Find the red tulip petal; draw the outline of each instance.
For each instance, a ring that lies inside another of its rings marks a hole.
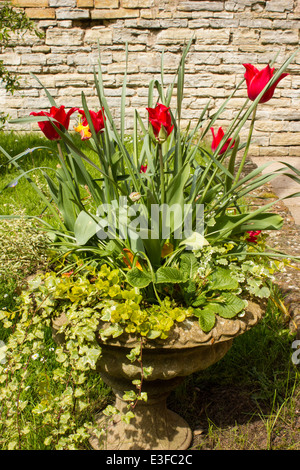
[[[211,128],[211,129],[213,136],[212,146],[211,146],[213,151],[215,151],[216,150],[225,134],[221,126],[218,130],[217,134],[215,136],[214,128]]]
[[[272,77],[272,72],[269,66],[269,65],[263,69],[256,74],[252,79],[250,82],[248,89],[248,95],[250,100],[254,101],[268,83]]]
[[[159,133],[163,126],[168,136],[171,133],[174,127],[172,124],[171,116],[169,110],[170,108],[160,103],[154,108],[146,108],[149,114],[149,122],[151,123],[155,137],[158,138]]]
[[[244,75],[245,81],[246,79],[247,87],[249,87],[249,85],[254,76],[259,72],[257,68],[251,64],[243,64],[243,65],[246,69],[246,71]]]
[[[160,124],[157,120],[153,119],[150,119],[150,122],[152,126],[155,137],[158,137],[159,132],[161,128],[161,122]]]
[[[264,103],[268,101],[272,98],[277,85],[283,78],[289,75],[288,73],[283,73],[266,92],[263,96],[260,101],[260,103]]]

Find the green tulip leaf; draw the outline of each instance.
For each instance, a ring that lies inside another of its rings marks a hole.
[[[89,214],[84,211],[81,211],[78,216],[75,222],[74,228],[74,232],[78,245],[85,245],[91,237],[92,238],[96,233],[99,229],[99,225]]]

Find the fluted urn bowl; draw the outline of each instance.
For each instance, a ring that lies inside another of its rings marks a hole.
[[[115,339],[101,340],[99,334],[99,340],[102,350],[102,354],[97,364],[97,369],[105,383],[111,387],[116,397],[115,406],[120,413],[116,414],[112,420],[101,414],[97,416],[98,427],[106,431],[104,437],[99,438],[92,434],[90,440],[90,444],[94,449],[121,450],[185,450],[190,446],[192,439],[192,432],[186,421],[177,414],[167,408],[166,401],[169,394],[177,386],[190,374],[207,368],[221,359],[231,347],[233,339],[253,327],[262,318],[262,309],[255,303],[249,302],[244,314],[233,319],[217,318],[214,328],[208,334],[202,331],[196,319],[187,319],[181,323],[177,323],[170,333],[167,339],[148,340],[142,347],[142,367],[151,367],[153,372],[142,381],[142,391],[147,393],[148,401],[138,400],[134,409],[134,417],[128,422],[121,419],[128,411],[128,402],[123,399],[124,393],[133,389],[132,380],[141,380],[141,366],[137,361],[132,363],[127,357],[131,349],[141,344],[140,340],[133,336],[124,334]],[[53,321],[53,337],[59,343],[64,343],[64,334],[59,332],[60,327],[67,321],[66,316],[63,314]],[[99,322],[99,329],[109,325]]]
[[[204,370],[221,359],[231,347],[234,338],[248,330],[258,322],[262,315],[262,310],[257,304],[249,302],[244,315],[233,319],[225,319],[218,317],[214,328],[207,334],[201,330],[197,320],[187,319],[183,322],[176,325],[166,340],[148,340],[142,349],[142,365],[153,369],[151,375],[142,382],[142,391],[147,393],[147,401],[139,400],[134,410],[135,417],[131,419],[129,423],[124,422],[121,418],[128,410],[128,402],[123,400],[124,392],[134,389],[131,381],[141,379],[141,368],[137,362],[132,363],[126,356],[130,353],[130,349],[140,344],[137,338],[127,335],[101,342],[102,355],[98,363],[97,368],[104,382],[111,387],[116,397],[115,407],[120,411],[112,421],[106,423],[107,418],[100,415],[97,419],[100,427],[106,427],[105,439],[100,440],[95,436],[91,436],[90,443],[94,449],[121,450],[185,450],[191,445],[192,437],[191,429],[184,419],[166,407],[166,400],[170,392],[189,375],[197,371]]]

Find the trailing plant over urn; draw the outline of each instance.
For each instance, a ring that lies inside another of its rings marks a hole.
[[[179,325],[186,331],[190,321],[198,323],[199,336],[212,339],[218,347],[214,332],[220,328],[220,319],[240,325],[243,317],[254,301],[268,298],[274,273],[283,266],[286,255],[267,247],[268,230],[281,230],[283,219],[271,211],[273,202],[251,211],[246,202],[251,192],[279,175],[285,174],[299,182],[299,171],[286,164],[271,174],[260,174],[268,163],[244,175],[244,168],[252,137],[257,107],[272,98],[278,84],[286,75],[285,71],[296,55],[292,54],[276,72],[269,65],[260,72],[252,64],[244,64],[248,97],[226,131],[217,124],[227,104],[244,83],[243,79],[220,108],[209,118],[209,101],[193,127],[182,128],[184,77],[185,61],[193,40],[184,49],[175,79],[166,89],[162,54],[161,81],[154,79],[149,85],[148,101],[145,105],[146,120],[135,111],[132,145],[128,145],[125,133],[126,105],[126,70],[122,89],[120,123],[113,119],[105,93],[100,65],[94,76],[99,108],[90,111],[86,96],[82,92],[82,107],[65,110],[64,105],[59,105],[44,87],[52,109],[19,119],[18,123],[36,122],[48,139],[57,141],[57,169],[48,171],[40,169],[48,184],[49,198],[32,183],[29,172],[21,171],[22,160],[26,152],[13,156],[1,148],[9,163],[15,166],[39,194],[54,223],[43,223],[60,263],[50,272],[40,274],[32,281],[28,290],[21,295],[18,308],[18,320],[7,344],[9,365],[1,368],[1,384],[13,383],[18,391],[16,415],[19,419],[32,348],[43,348],[44,328],[50,328],[53,322],[61,322],[56,329],[57,346],[54,358],[58,364],[53,379],[67,384],[61,395],[44,398],[32,412],[40,415],[44,426],[52,429],[45,441],[47,445],[62,448],[76,447],[81,440],[87,438],[91,423],[76,428],[72,413],[87,407],[81,386],[90,370],[105,369],[101,357],[105,358],[105,344],[112,344],[119,339],[124,350],[123,338],[138,339],[124,360],[138,363],[141,380],[134,379],[135,391],[127,394],[132,402],[123,417],[123,422],[129,422],[140,409],[136,404],[146,399],[142,389],[157,372],[142,364],[142,354],[159,344],[162,349]],[[85,141],[86,146],[93,151],[95,158],[91,159],[77,146],[78,138]],[[11,399],[2,391],[8,418],[13,423]],[[12,327],[12,313],[0,312],[1,319],[7,329]],[[248,137],[244,143],[240,138],[241,130],[251,118]],[[70,130],[70,116],[77,112],[79,116],[77,125]],[[16,446],[21,442],[23,431],[16,425]],[[230,348],[229,344],[215,356],[220,357]],[[97,439],[103,434],[101,428],[94,428]],[[109,408],[107,414],[117,412],[116,408]],[[176,95],[176,110],[171,98]],[[22,407],[29,405],[24,398]],[[287,166],[293,173],[286,173]]]

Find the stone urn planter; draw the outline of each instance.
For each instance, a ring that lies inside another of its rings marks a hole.
[[[141,378],[141,370],[139,364],[133,363],[126,357],[132,348],[140,344],[136,337],[124,334],[116,339],[110,339],[104,342],[100,340],[102,351],[102,355],[97,364],[97,368],[104,382],[111,387],[116,397],[115,407],[120,411],[111,421],[107,423],[107,417],[100,414],[97,418],[100,427],[106,429],[106,437],[100,441],[96,436],[92,435],[90,439],[90,445],[96,450],[184,450],[190,447],[192,439],[192,432],[186,421],[177,414],[167,408],[166,401],[169,394],[177,386],[189,375],[197,371],[204,370],[221,359],[231,347],[234,338],[253,327],[262,318],[262,310],[257,304],[249,302],[244,315],[233,319],[226,319],[218,317],[214,328],[208,333],[204,333],[200,328],[197,320],[187,319],[183,322],[175,326],[166,340],[157,339],[147,341],[142,350],[142,361],[143,367],[152,367],[152,374],[144,380],[142,386],[142,391],[147,393],[148,401],[138,401],[134,411],[135,416],[128,424],[121,420],[121,415],[128,411],[128,402],[123,400],[124,393],[133,389],[132,381]],[[53,323],[54,336],[64,320],[60,318]],[[60,342],[63,338],[56,337]]]

